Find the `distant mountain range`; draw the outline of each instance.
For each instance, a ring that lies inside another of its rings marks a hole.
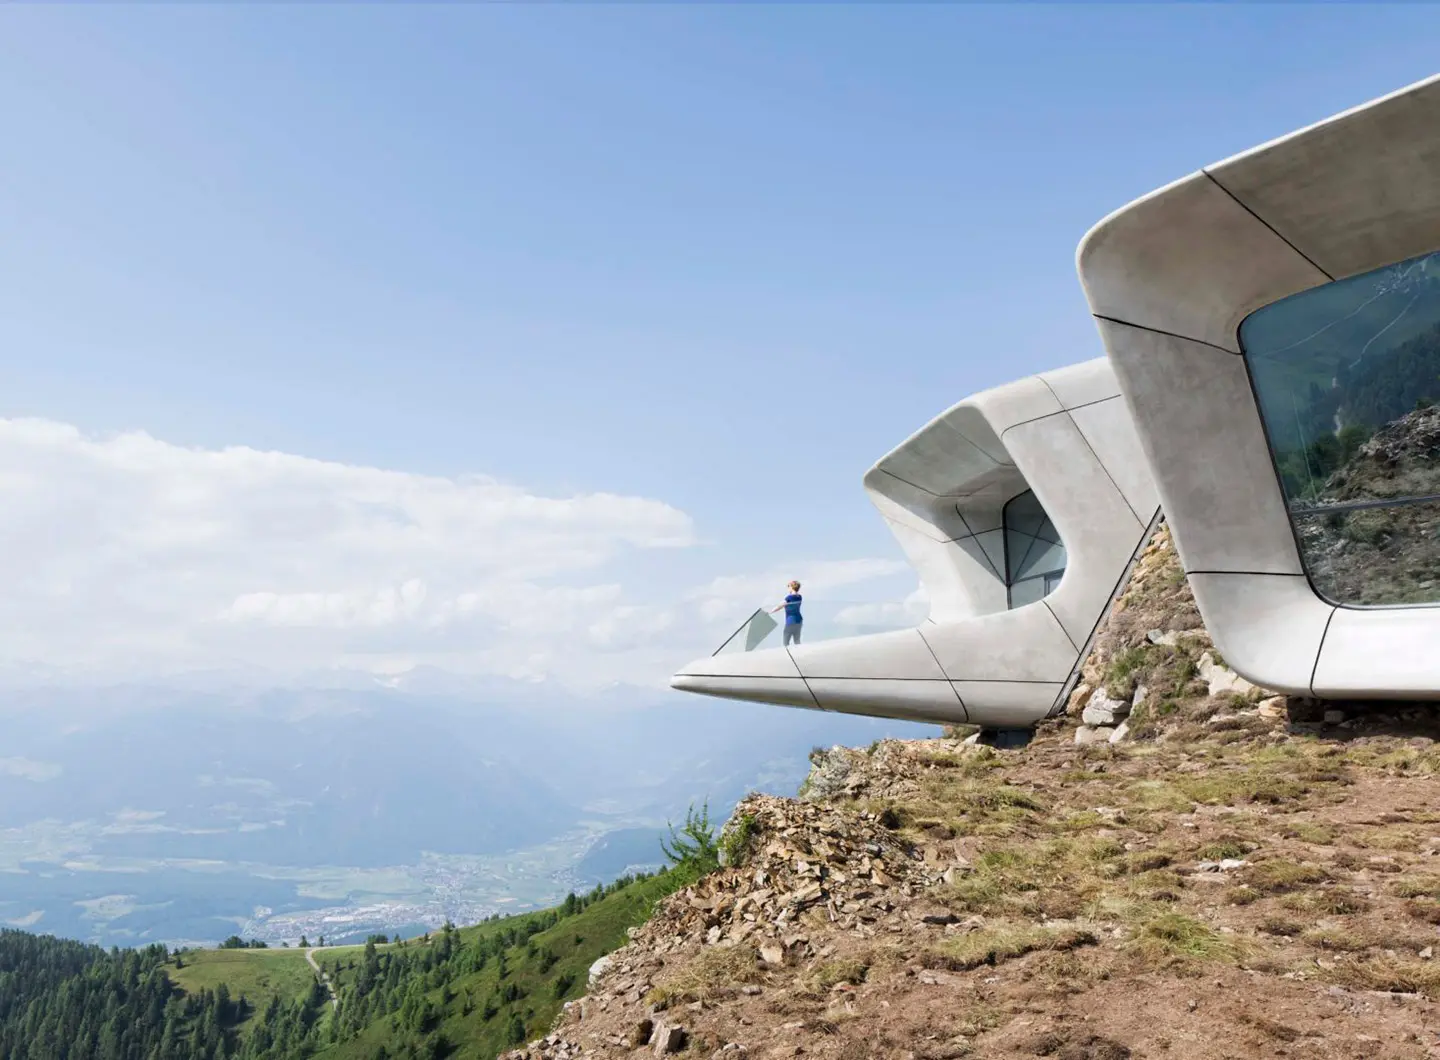
[[[187,687],[190,682],[102,687],[11,685],[0,696],[0,922],[110,944],[221,939],[240,926],[283,935],[311,911],[322,920],[365,906],[367,930],[394,916],[393,927],[549,904],[571,887],[601,883],[630,866],[656,862],[663,824],[704,799],[721,815],[750,789],[790,793],[805,775],[810,747],[925,731],[921,726],[627,689],[585,698],[539,683],[488,681],[483,694],[466,679],[429,671],[414,676],[425,693],[348,680],[325,687]]]

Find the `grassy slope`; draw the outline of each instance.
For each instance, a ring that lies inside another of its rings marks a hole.
[[[302,997],[309,991],[314,975],[301,950],[283,949],[248,950],[214,950],[191,951],[183,955],[183,967],[177,968],[173,960],[167,964],[166,971],[172,982],[189,993],[215,989],[223,982],[234,1000],[244,995],[255,1011],[263,1010],[268,999],[273,995],[289,1001]],[[248,1028],[242,1023],[241,1032]]]
[[[519,1011],[526,1022],[527,1038],[538,1036],[554,1020],[564,1001],[584,993],[587,971],[595,960],[626,942],[626,928],[645,921],[654,902],[677,887],[676,881],[662,876],[634,883],[532,938],[535,951],[548,950],[560,959],[547,971],[540,971],[538,957],[526,956],[524,945],[515,947],[507,954],[508,974],[502,984],[493,963],[479,972],[457,977],[450,986],[453,995],[447,1003],[440,989],[429,994],[442,1015],[429,1034],[442,1033],[455,1047],[454,1058],[490,1058],[509,1045],[506,1034],[513,1013]],[[405,1035],[392,1029],[389,1017],[374,1022],[356,1038],[324,1049],[316,1055],[325,1060],[347,1060],[372,1057],[382,1044],[393,1054]],[[484,1001],[510,983],[520,986],[523,996],[513,1004],[501,1004],[491,1020],[483,1020]],[[482,933],[497,932],[524,917],[479,925],[461,930],[461,945],[473,943]],[[557,997],[553,986],[566,975],[573,977],[570,989]],[[342,987],[353,972],[343,968],[331,971]],[[474,1001],[470,1015],[463,1014],[467,996]],[[349,956],[323,955],[340,964]],[[423,945],[412,940],[404,946]]]
[[[520,1012],[530,1038],[540,1033],[554,1020],[565,1000],[582,995],[591,963],[626,942],[626,928],[644,922],[655,902],[681,884],[672,877],[661,876],[633,883],[533,937],[533,956],[522,943],[507,952],[508,975],[502,982],[493,963],[479,972],[459,976],[450,982],[448,1001],[443,987],[428,994],[441,1016],[426,1035],[444,1034],[454,1047],[455,1058],[491,1058],[508,1045],[507,1033],[513,1013]],[[272,994],[291,1001],[307,993],[314,977],[301,949],[217,950],[187,952],[182,968],[166,967],[171,980],[187,991],[213,990],[223,981],[234,999],[244,994],[258,1011]],[[372,1057],[382,1044],[394,1055],[412,1035],[394,1029],[388,1016],[374,1021],[358,1037],[325,1048],[315,1055],[331,1060]],[[342,991],[351,980],[363,954],[363,945],[318,949],[316,959]],[[539,914],[525,914],[460,929],[461,948],[487,935],[497,934]],[[499,1003],[499,993],[508,983],[519,986],[523,996],[515,1003]],[[405,942],[378,947],[379,951],[410,951],[428,942],[413,938]],[[539,953],[547,949],[559,959],[547,970],[541,971]],[[494,995],[499,1009],[489,1021],[483,1018],[486,998]],[[557,995],[554,984],[569,975],[569,989]]]

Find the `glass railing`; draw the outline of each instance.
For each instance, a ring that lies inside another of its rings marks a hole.
[[[803,643],[912,628],[924,620],[926,609],[892,602],[826,600],[804,603]],[[778,633],[784,620],[783,612],[771,613],[769,606],[753,611],[713,654],[751,651],[761,647],[781,646],[782,636]]]

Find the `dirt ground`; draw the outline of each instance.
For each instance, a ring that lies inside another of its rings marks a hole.
[[[1288,701],[1249,688],[1212,695],[1196,664],[1209,646],[1164,538],[1151,550],[1086,666],[1087,683],[1137,700],[1131,740],[1077,746],[1074,715],[1048,722],[1026,748],[1004,752],[950,738],[815,752],[812,782],[798,801],[751,796],[730,820],[733,864],[668,900],[546,1038],[513,1056],[551,1059],[650,1055],[863,1058],[1055,1057],[1059,1060],[1440,1057],[1440,724],[1429,709]],[[1152,633],[1185,631],[1174,644],[1153,644]]]

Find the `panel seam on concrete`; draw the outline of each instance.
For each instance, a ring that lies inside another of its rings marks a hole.
[[[882,511],[881,516],[894,533],[894,528],[899,527],[924,537],[934,543],[944,544],[954,540],[960,540],[964,538],[952,539],[941,536],[941,532],[935,530],[934,524],[926,522],[914,512],[909,512],[924,526],[919,526],[897,519]],[[893,497],[887,499],[893,501]]]
[[[922,631],[917,627],[916,632],[936,663],[937,668],[951,688],[952,692],[955,696],[968,723],[968,709],[964,704],[963,699],[955,688],[947,672],[924,636]]]
[[[916,631],[937,665],[941,673],[947,681],[952,680],[949,675],[947,670],[940,661],[932,646],[929,643],[922,630],[917,626]],[[958,692],[956,694],[958,699]]]
[[[1104,314],[1092,313],[1092,317],[1097,320],[1137,329],[1164,336],[1198,344],[1235,356],[1242,356],[1242,351],[1230,349],[1212,342],[1176,332],[1171,331]]]
[[[1112,400],[1123,399],[1123,394],[1117,394],[1068,407],[1064,406],[1057,394],[1050,387],[1052,395],[1062,406],[1059,410],[1016,422],[1008,426],[1001,431],[999,437],[1003,440],[1005,434],[1016,428],[1060,415],[1067,415],[1072,411],[1093,406]],[[1039,377],[1035,376],[1043,383],[1049,388],[1049,384]]]
[[[1113,477],[1104,461],[1101,459],[1080,425],[1067,410],[1066,414],[1088,450],[1113,486],[1117,494],[1135,518],[1136,522],[1143,525],[1143,521],[1140,516],[1135,510],[1123,491]],[[1115,400],[1113,398],[1104,400]],[[1092,404],[1098,404],[1098,402]]]
[[[1336,279],[1329,271],[1321,267],[1315,260],[1305,253],[1293,242],[1280,232],[1262,216],[1222,183],[1207,168],[1200,171],[1218,188],[1233,201],[1304,260],[1332,282]]]
[[[1028,685],[1059,685],[1065,682],[1054,680],[1026,679],[983,678],[959,678],[950,680],[954,683],[979,684],[1005,684]]]
[[[876,469],[882,473],[913,488],[921,491],[933,497],[938,497],[942,496],[927,488],[914,483],[891,471],[886,468],[877,466]]]
[[[1316,696],[1315,681],[1318,670],[1318,665],[1323,652],[1323,648],[1331,624],[1338,608],[1333,606],[1327,620],[1317,649],[1309,685],[1309,689],[1312,697]]]
[[[872,469],[888,476],[912,488],[938,499],[963,498],[973,496],[976,491],[969,493],[938,493],[933,490],[910,481],[882,466],[875,465]],[[992,461],[996,467],[1007,468],[1014,468],[1015,464],[996,462]]]
[[[817,710],[826,710],[820,704],[803,672],[794,659],[791,649],[787,645],[784,649],[789,659],[796,670],[807,692],[811,697]]]
[[[886,682],[941,683],[951,680],[947,675],[938,678],[893,676],[875,677],[865,677],[850,675],[828,675],[821,673],[813,673],[808,675],[809,679],[831,681],[882,681]]]
[[[1073,650],[1078,652],[1079,648],[1075,643],[1073,639],[1064,625],[1044,598],[1038,601],[1043,604],[1061,630],[1063,634],[1071,645]]]
[[[996,684],[1049,685],[1063,684],[1064,680],[999,678],[993,677],[972,677],[952,678],[948,676],[937,678],[919,678],[894,676],[878,677],[858,677],[851,675],[834,675],[812,674],[807,679],[804,674],[794,678],[755,675],[693,674],[682,671],[674,675],[684,677],[711,677],[744,680],[798,680],[805,682],[809,679],[824,681],[937,683]]]
[[[1059,714],[1071,691],[1078,682],[1084,663],[1093,647],[1094,642],[1102,625],[1110,615],[1115,604],[1123,593],[1142,554],[1164,519],[1164,508],[1158,505],[1148,523],[1139,544],[1122,570],[1103,609],[1092,626],[1071,673],[1062,684],[1060,691],[1047,717],[1053,717]]]
[[[1196,575],[1227,575],[1245,577],[1255,576],[1297,578],[1305,579],[1306,575],[1302,573],[1267,571],[1241,570],[1218,570],[1200,569],[1183,571],[1187,578]]]

